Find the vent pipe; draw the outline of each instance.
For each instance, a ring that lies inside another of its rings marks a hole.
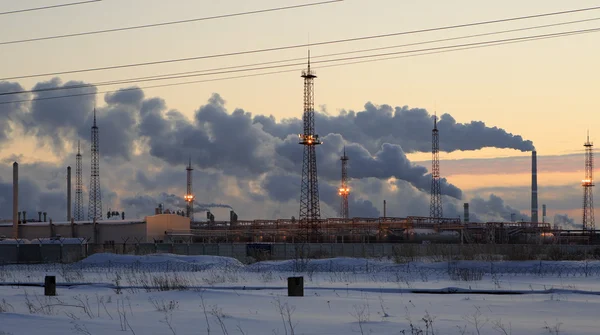
[[[67,168],[67,221],[70,222],[71,220],[71,168],[69,165]]]
[[[18,228],[20,217],[18,210],[18,163],[14,161],[13,166],[13,238],[18,239]]]
[[[531,196],[531,223],[538,223],[538,204],[537,173],[537,155],[536,151],[532,151],[532,173]]]

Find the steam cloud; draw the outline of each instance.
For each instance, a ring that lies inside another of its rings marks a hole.
[[[138,214],[151,214],[158,203],[165,203],[180,209],[185,207],[183,199],[167,189],[173,189],[172,182],[177,177],[178,189],[184,188],[185,178],[181,168],[191,154],[196,171],[208,186],[216,177],[237,180],[237,188],[243,188],[244,198],[259,203],[267,202],[279,204],[298,200],[302,148],[297,143],[297,135],[301,130],[300,119],[290,119],[277,122],[272,116],[254,115],[241,109],[229,113],[221,96],[215,94],[195,112],[192,121],[176,110],[169,110],[161,98],[145,98],[143,91],[117,91],[105,96],[106,106],[97,109],[97,119],[100,129],[100,152],[103,161],[109,161],[111,168],[103,168],[103,195],[121,201],[113,205]],[[325,141],[317,150],[318,156],[321,200],[332,208],[338,208],[339,157],[344,145],[350,158],[349,173],[353,180],[387,180],[394,177],[396,186],[407,187],[404,182],[421,191],[429,191],[431,177],[426,168],[411,163],[405,152],[430,151],[431,116],[425,110],[366,103],[364,112],[344,111],[338,117],[316,113],[317,130]],[[0,105],[0,122],[0,137],[0,144],[7,143],[17,130],[36,137],[41,144],[49,145],[57,155],[72,154],[77,140],[81,139],[84,150],[89,147],[89,132],[94,101],[93,94],[65,99],[39,100],[29,104]],[[459,125],[449,114],[443,114],[438,124],[442,136],[441,149],[446,151],[479,149],[488,146],[529,151],[533,148],[532,143],[498,128],[491,128],[480,122]],[[351,216],[377,216],[379,211],[372,202],[351,193]],[[34,190],[38,197],[50,197],[56,192],[59,199],[65,186],[46,180],[48,188]],[[458,199],[462,197],[462,190],[442,179],[443,195]],[[63,86],[59,78],[37,84],[34,88],[51,88]],[[210,193],[226,198],[229,185],[214,185]],[[144,165],[160,168],[164,176],[150,176],[141,170]],[[233,208],[229,205],[215,203],[197,203],[197,211],[216,207]],[[0,91],[22,90],[20,84],[1,82]],[[63,94],[59,90],[34,93],[33,98],[43,98]],[[69,91],[73,93],[96,92],[94,87]],[[0,196],[0,202],[11,198],[7,189]],[[64,161],[57,166],[74,165],[70,156]],[[159,191],[156,196],[139,195],[140,190],[147,193]],[[489,210],[486,201],[482,199],[481,210]],[[83,84],[79,82],[69,82],[63,85]],[[256,190],[257,183],[263,190]],[[159,181],[168,180],[169,184]]]

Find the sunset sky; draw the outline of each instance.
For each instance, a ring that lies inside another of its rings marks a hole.
[[[495,127],[533,143],[539,158],[540,204],[547,203],[550,221],[558,214],[567,214],[579,224],[582,192],[580,182],[583,176],[583,146],[588,128],[592,142],[596,137],[600,102],[596,99],[597,61],[600,51],[597,32],[519,43],[331,67],[318,61],[362,55],[395,52],[595,28],[600,28],[600,9],[568,14],[447,30],[309,47],[318,77],[315,83],[316,109],[332,120],[341,113],[369,111],[368,103],[385,115],[385,106],[424,109],[431,114],[449,114],[458,124],[485,123],[485,131],[469,133],[488,137]],[[110,70],[19,78],[31,75],[304,44],[462,24],[598,6],[598,1],[576,0],[487,1],[467,0],[445,1],[349,0],[295,9],[134,30],[22,43],[2,43],[34,38],[204,17],[308,3],[294,0],[214,1],[105,0],[89,4],[0,16],[2,67],[0,71],[0,91],[13,92],[17,83],[25,90],[59,77],[43,87],[57,87],[73,80],[92,84],[123,79],[302,58],[307,55],[307,47],[286,50]],[[295,181],[294,170],[266,151],[278,151],[286,143],[281,120],[302,117],[302,65],[282,68],[158,81],[98,86],[98,93],[136,86],[146,86],[278,71],[283,73],[167,87],[143,89],[143,97],[129,91],[111,100],[101,93],[95,96],[99,117],[107,117],[100,127],[104,202],[116,208],[137,212],[143,205],[122,199],[144,196],[146,207],[163,192],[182,195],[185,189],[185,152],[179,157],[158,154],[160,137],[159,133],[122,137],[131,142],[126,155],[106,158],[101,141],[122,138],[111,133],[126,126],[108,115],[131,113],[131,127],[143,129],[144,101],[159,97],[164,103],[159,114],[168,119],[167,110],[179,111],[177,118],[206,131],[222,118],[208,112],[203,115],[217,119],[198,119],[196,113],[204,107],[222,106],[228,115],[238,108],[253,116],[274,116],[279,130],[260,132],[261,149],[253,152],[273,163],[273,168],[247,168],[224,152],[245,149],[225,143],[212,156],[192,157],[197,165],[195,180],[199,202],[232,204],[242,219],[297,215],[297,196],[267,187],[275,174]],[[74,148],[77,140],[89,141],[88,118],[95,101],[90,97],[73,97],[42,102],[0,105],[0,121],[9,126],[8,139],[0,142],[0,156],[4,161],[0,182],[9,183],[14,157],[24,164],[21,173],[37,185],[36,208],[60,192],[65,165],[74,165]],[[443,150],[447,141],[456,141],[456,149],[442,153],[441,172],[448,182],[462,191],[462,199],[448,200],[457,206],[445,213],[460,214],[461,204],[477,197],[491,201],[490,194],[503,198],[503,211],[518,210],[529,216],[531,153],[527,150],[489,147],[485,138],[471,137],[458,141],[460,126],[439,131]],[[408,215],[411,202],[418,200],[427,215],[428,195],[416,180],[406,180],[409,184],[395,183],[403,177],[364,173],[354,181],[356,191],[378,209],[383,198],[398,205],[397,215]],[[369,136],[373,143],[365,143],[360,135],[316,124],[319,133],[342,146],[356,144],[356,156],[364,149],[373,157],[390,138]],[[431,135],[429,129],[419,134],[401,135],[392,144],[400,147],[410,162],[430,169],[430,151],[409,148],[408,138],[424,145]],[[550,27],[346,55],[323,57],[332,54],[589,19],[590,21]],[[56,4],[50,0],[31,0],[0,3],[0,12]],[[150,180],[167,176],[171,181],[140,188],[140,171]],[[65,108],[74,108],[81,117],[67,127]],[[336,216],[335,199],[326,205],[323,216]],[[339,169],[323,160],[318,163],[324,174]],[[0,184],[0,205],[9,203],[10,196]],[[33,96],[21,95],[0,96],[2,102]],[[240,164],[240,170],[224,172],[226,164]],[[240,128],[224,128],[223,132],[241,136]],[[480,143],[483,149],[469,150],[465,142]],[[410,196],[396,188],[415,188]],[[225,208],[214,211],[225,219]],[[338,147],[324,148],[334,155]],[[220,160],[214,166],[202,160]],[[421,130],[407,126],[406,133]],[[57,198],[53,206],[64,206]],[[496,210],[490,217],[504,215]],[[74,91],[57,91],[54,96]],[[335,186],[333,175],[327,182]],[[291,163],[302,157],[289,157]],[[215,93],[224,101],[214,100]]]

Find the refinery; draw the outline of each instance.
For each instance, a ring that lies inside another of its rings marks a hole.
[[[192,182],[193,167],[191,156],[186,167],[187,179],[186,192],[183,198],[186,203],[186,210],[171,211],[158,204],[153,214],[139,220],[125,220],[125,213],[109,211],[107,219],[103,219],[102,194],[100,188],[99,128],[96,123],[96,112],[94,108],[91,132],[91,169],[87,218],[84,217],[82,156],[79,146],[76,158],[75,181],[75,201],[72,200],[71,167],[67,167],[67,220],[63,222],[48,220],[45,212],[38,212],[38,220],[28,218],[26,211],[19,211],[19,166],[16,161],[13,165],[13,221],[0,222],[0,242],[19,241],[54,238],[78,238],[98,244],[151,242],[158,243],[392,243],[516,244],[596,244],[600,242],[595,229],[593,201],[593,144],[588,139],[585,145],[585,175],[582,181],[583,192],[582,229],[566,229],[546,222],[546,206],[542,205],[542,220],[538,214],[537,151],[533,151],[531,158],[531,215],[529,221],[493,222],[470,222],[469,203],[465,203],[462,218],[448,218],[443,216],[439,151],[440,133],[437,127],[437,116],[433,116],[430,209],[428,216],[391,217],[386,216],[386,201],[383,202],[383,216],[371,218],[349,218],[348,196],[351,192],[348,167],[349,157],[344,150],[341,156],[341,180],[338,192],[340,199],[339,217],[322,219],[320,208],[316,150],[322,142],[315,130],[314,91],[315,74],[311,67],[309,53],[308,68],[302,72],[304,84],[303,134],[299,134],[298,139],[303,148],[299,216],[288,219],[264,220],[238,220],[238,214],[231,209],[229,221],[216,221],[214,215],[207,210],[205,220],[194,220],[194,196]]]

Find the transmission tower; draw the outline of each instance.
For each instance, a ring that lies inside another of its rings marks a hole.
[[[584,231],[589,231],[593,233],[595,230],[594,214],[593,201],[593,194],[592,187],[594,186],[593,175],[593,144],[589,140],[589,131],[588,133],[587,140],[584,144],[585,150],[585,179],[581,182],[584,189],[583,202],[583,215],[582,222]]]
[[[98,220],[102,220],[103,217],[102,212],[102,205],[100,181],[99,156],[99,138],[98,129],[96,121],[96,110],[94,107],[93,116],[93,125],[91,128],[91,175],[89,193],[88,218],[89,221]]]
[[[191,158],[190,156],[189,163],[186,169],[187,173],[187,191],[185,197],[184,195],[184,199],[186,202],[186,216],[191,219],[189,220],[193,222],[193,203],[195,198],[192,192],[192,172],[193,170],[191,162]]]
[[[306,234],[305,238],[307,242],[311,240],[318,240],[320,233],[320,209],[318,183],[316,156],[316,146],[321,144],[319,137],[315,132],[314,105],[314,79],[316,76],[310,67],[310,50],[308,56],[308,69],[301,72],[304,79],[304,105],[303,120],[304,128],[303,134],[299,135],[300,140],[299,144],[304,146],[300,205],[299,218],[302,231]]]
[[[442,211],[441,186],[439,163],[439,133],[437,127],[437,115],[434,115],[434,127],[432,131],[432,178],[431,191],[430,212],[430,216],[434,222],[438,222],[443,216]]]
[[[76,157],[76,174],[75,197],[75,201],[74,212],[73,216],[75,221],[84,221],[83,200],[83,193],[82,170],[82,157],[80,149],[80,143],[78,140],[78,149]]]
[[[342,155],[340,159],[342,163],[341,186],[339,190],[339,194],[341,197],[341,209],[340,211],[341,217],[346,219],[349,218],[348,196],[349,192],[348,182],[347,169],[347,163],[349,159],[346,153],[344,147],[343,157]]]

